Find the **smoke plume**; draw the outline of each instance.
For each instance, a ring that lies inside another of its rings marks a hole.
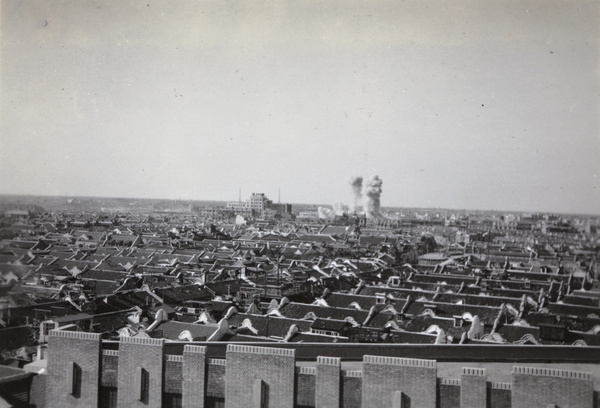
[[[333,220],[337,216],[341,216],[348,212],[348,207],[343,204],[339,202],[333,203],[333,209],[334,210],[322,207],[318,207],[319,218]]]
[[[349,208],[343,204],[338,202],[333,204],[332,209],[321,207],[318,208],[319,218],[327,220],[333,220],[337,216],[341,216],[349,212],[347,211],[358,212],[362,203],[362,209],[368,219],[386,218],[380,211],[380,198],[382,191],[382,180],[376,175],[363,182],[363,177],[355,177],[351,178],[350,183],[353,194],[353,201]]]
[[[322,219],[331,220],[335,218],[335,214],[334,213],[331,209],[323,207],[318,207],[318,215],[320,219]]]
[[[380,198],[382,191],[382,180],[376,175],[367,180],[362,190],[363,198],[363,208],[366,215],[368,219],[377,218],[384,218],[380,211]]]
[[[350,180],[350,184],[352,188],[353,194],[353,201],[350,208],[352,211],[356,211],[358,208],[362,198],[362,188],[363,178],[361,177],[354,177]]]

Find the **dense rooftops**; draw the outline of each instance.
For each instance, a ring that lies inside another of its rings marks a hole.
[[[323,342],[539,344],[600,345],[600,295],[597,289],[598,236],[596,230],[577,237],[564,231],[536,232],[537,221],[528,223],[528,232],[499,221],[483,220],[484,232],[469,229],[466,223],[407,224],[381,223],[376,226],[306,224],[289,221],[210,225],[194,214],[55,214],[54,220],[28,212],[4,219],[0,248],[1,324],[5,331],[25,326],[33,335],[23,345],[36,344],[48,328],[96,332],[109,341],[125,336],[209,341]],[[5,343],[8,359],[20,344]]]

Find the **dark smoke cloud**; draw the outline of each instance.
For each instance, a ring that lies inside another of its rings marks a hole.
[[[360,204],[362,197],[362,188],[363,178],[361,177],[354,177],[350,180],[350,184],[352,188],[353,194],[353,201],[350,208],[353,211],[357,211],[358,208]]]
[[[362,190],[363,198],[363,208],[366,215],[368,219],[377,218],[382,218],[383,216],[380,211],[380,198],[382,191],[382,180],[376,175],[367,180],[364,185]]]

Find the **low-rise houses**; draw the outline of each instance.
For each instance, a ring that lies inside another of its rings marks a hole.
[[[0,342],[3,363],[20,366],[32,360],[52,329],[98,334],[105,341],[118,341],[124,337],[162,339],[167,342],[228,341],[290,343],[364,343],[600,346],[600,295],[598,291],[598,261],[600,242],[592,221],[562,224],[553,229],[544,228],[551,220],[510,217],[505,220],[458,218],[444,223],[442,217],[420,217],[400,222],[378,223],[375,229],[365,225],[304,224],[303,220],[279,222],[250,219],[246,225],[212,224],[196,213],[166,214],[39,214],[28,212],[6,213],[0,229],[4,238],[0,243],[0,328],[11,341]],[[267,207],[263,196],[258,196],[255,204]]]

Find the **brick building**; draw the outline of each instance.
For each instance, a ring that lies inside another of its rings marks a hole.
[[[98,406],[103,407],[270,407],[432,407],[487,407],[491,408],[549,406],[594,407],[594,383],[590,373],[544,368],[514,366],[511,382],[501,383],[488,381],[485,369],[464,367],[459,378],[438,378],[437,362],[433,360],[372,355],[362,355],[361,370],[344,370],[341,357],[317,356],[312,362],[297,354],[300,349],[239,344],[227,344],[224,358],[216,358],[211,346],[177,342],[169,343],[162,339],[140,338],[122,338],[119,342],[103,341],[98,334],[52,330],[48,345],[48,370],[45,376],[46,392],[45,401],[35,401],[38,407]]]

